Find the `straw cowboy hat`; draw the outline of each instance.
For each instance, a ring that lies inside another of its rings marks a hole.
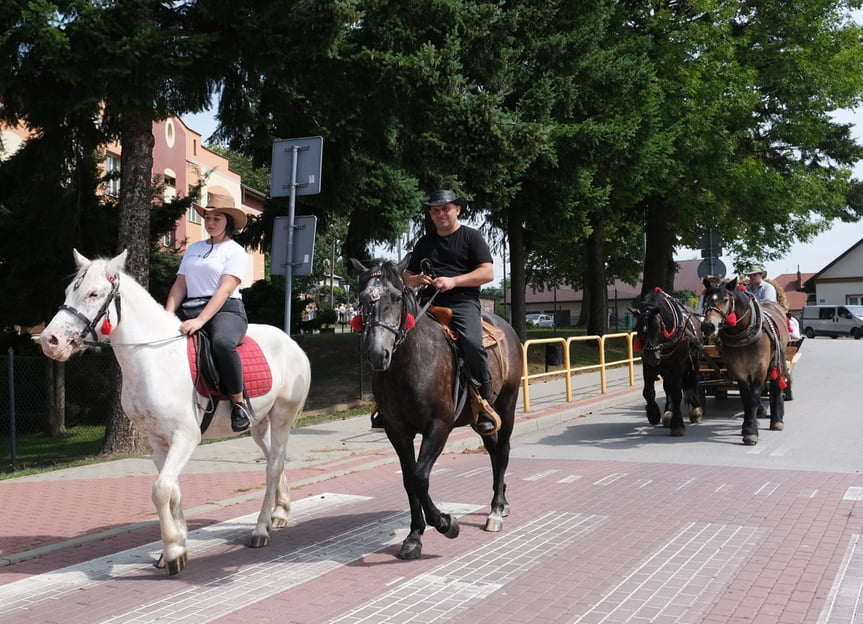
[[[429,200],[425,201],[423,205],[430,207],[444,205],[450,203],[454,203],[463,208],[467,205],[467,200],[463,197],[458,195],[452,190],[435,190],[430,196]]]
[[[753,264],[748,271],[747,275],[759,274],[759,272],[764,280],[767,276],[767,270],[762,266],[758,264]]]
[[[235,230],[238,232],[244,229],[247,223],[248,217],[240,208],[236,207],[233,199],[226,189],[219,187],[210,187],[208,194],[208,200],[206,208],[195,203],[194,208],[203,218],[208,212],[218,212],[230,216],[233,220]]]

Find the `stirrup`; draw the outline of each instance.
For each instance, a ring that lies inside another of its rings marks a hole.
[[[501,418],[491,406],[486,399],[477,396],[477,400],[479,408],[475,421],[472,426],[479,434],[485,436],[494,434],[498,432],[501,426]],[[480,424],[482,422],[486,425],[491,424],[493,428],[489,429],[485,426],[481,427]]]

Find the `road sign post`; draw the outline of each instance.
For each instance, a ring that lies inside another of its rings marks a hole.
[[[286,265],[285,320],[285,332],[290,335],[292,281],[294,261],[295,199],[297,195],[311,195],[320,193],[320,185],[322,158],[322,137],[318,136],[275,141],[273,145],[270,197],[290,197],[287,233]]]

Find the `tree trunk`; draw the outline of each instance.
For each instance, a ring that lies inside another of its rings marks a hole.
[[[526,257],[523,239],[523,231],[520,218],[509,218],[507,230],[510,253],[510,263],[511,323],[522,342],[526,341],[526,328],[525,324],[526,310],[525,296],[526,292],[526,276],[525,267]]]
[[[48,385],[50,394],[49,399],[50,406],[48,423],[49,435],[52,439],[64,436],[67,432],[65,425],[65,363],[49,359],[48,358],[47,363]]]
[[[109,455],[121,453],[134,454],[143,454],[149,452],[149,447],[146,441],[123,412],[120,403],[120,393],[122,386],[122,376],[120,368],[116,361],[113,361],[111,369],[108,373],[113,380],[112,387],[116,388],[112,402],[111,416],[106,426],[105,437],[101,451],[102,455]]]
[[[645,228],[645,253],[642,289],[641,294],[642,298],[649,292],[654,290],[657,286],[669,293],[673,292],[676,269],[673,257],[675,238],[672,228],[673,221],[663,209],[661,202],[650,202],[647,208]]]
[[[150,221],[152,197],[152,179],[154,137],[152,131],[152,120],[125,119],[123,123],[122,134],[120,209],[120,222],[118,240],[118,251],[127,250],[126,272],[147,289],[149,282]],[[112,403],[112,412],[106,428],[106,435],[102,449],[102,454],[137,453],[146,448],[146,444],[122,410],[120,399],[122,379],[119,367],[115,362],[114,367],[115,391]]]
[[[589,306],[588,315],[587,334],[600,336],[606,334],[608,325],[607,312],[607,281],[605,244],[604,240],[605,234],[604,217],[594,212],[590,217],[592,232],[586,242],[586,260],[587,272],[584,289]]]

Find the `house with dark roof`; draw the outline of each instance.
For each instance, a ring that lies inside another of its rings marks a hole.
[[[822,304],[863,305],[863,238],[837,257],[820,271],[804,281],[802,288],[808,296],[807,305]]]
[[[562,287],[538,291],[529,288],[525,294],[526,313],[544,313],[554,316],[556,327],[570,327],[575,325],[580,318],[584,294],[583,290],[575,290],[567,285]],[[617,280],[607,287],[609,318],[609,327],[625,329],[631,326],[631,317],[629,310],[633,302],[641,293],[641,281],[633,286]],[[701,279],[697,274],[701,259],[678,261],[679,270],[675,278],[675,291],[688,290],[697,295],[703,289]]]

